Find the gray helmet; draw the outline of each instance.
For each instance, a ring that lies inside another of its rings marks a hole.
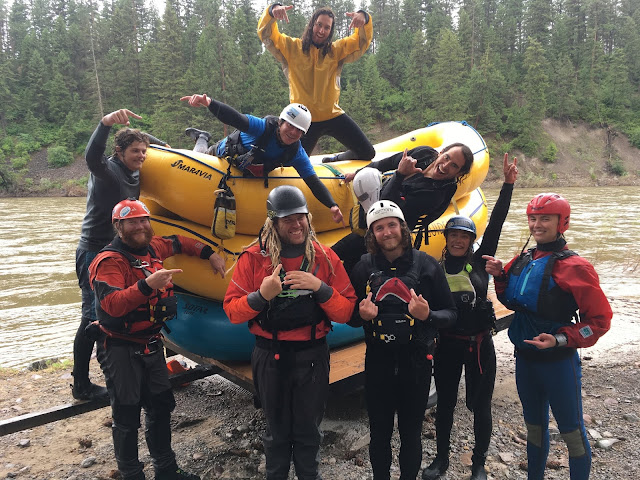
[[[449,230],[458,230],[468,232],[472,234],[474,240],[477,236],[476,227],[473,221],[469,218],[465,216],[458,215],[450,218],[447,222],[445,226],[444,233],[446,237]]]
[[[309,214],[307,202],[301,190],[294,186],[288,185],[283,185],[275,188],[269,193],[267,200],[267,215],[270,219],[286,217],[286,216],[299,213]]]

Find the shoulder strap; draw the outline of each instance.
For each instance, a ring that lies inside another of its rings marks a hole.
[[[409,270],[406,275],[411,278],[418,284],[420,273],[422,263],[420,261],[420,251],[414,248],[412,251],[412,264]]]
[[[145,278],[152,274],[146,267],[150,266],[147,262],[143,262],[139,259],[135,257],[130,253],[124,250],[117,248],[110,244],[101,250],[102,252],[107,251],[115,252],[120,254],[128,260],[132,268],[140,269],[143,271]],[[150,255],[154,258],[158,258],[153,248],[149,245],[149,251]]]
[[[565,259],[575,255],[577,255],[577,253],[571,250],[561,250],[563,251],[554,252],[551,254],[544,271],[541,286],[541,291],[545,293],[548,289],[551,279],[551,275],[553,267],[556,261]]]

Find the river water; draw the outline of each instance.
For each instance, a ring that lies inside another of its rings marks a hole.
[[[0,208],[3,214],[0,218],[0,367],[20,367],[41,359],[71,357],[74,334],[80,318],[80,293],[75,272],[75,253],[85,206],[85,198],[2,198]],[[604,291],[610,297],[636,300],[640,294],[640,252],[636,245],[636,234],[640,229],[640,190],[636,187],[601,187],[597,188],[564,188],[557,191],[570,200],[572,206],[571,227],[566,235],[571,247],[593,263],[599,274]],[[498,256],[506,261],[519,252],[528,236],[525,208],[532,196],[542,190],[515,188],[512,206],[503,230]],[[493,188],[485,191],[490,210],[499,192]]]

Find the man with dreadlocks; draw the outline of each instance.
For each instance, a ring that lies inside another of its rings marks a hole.
[[[287,12],[295,7],[274,3],[266,9],[259,20],[257,31],[260,39],[275,58],[281,65],[290,87],[290,102],[305,104],[311,112],[313,121],[301,144],[310,156],[321,135],[330,135],[347,147],[347,151],[335,156],[324,158],[325,162],[352,159],[371,160],[375,154],[375,149],[360,128],[340,107],[338,103],[340,94],[340,75],[344,64],[356,61],[367,51],[373,36],[373,27],[370,15],[363,10],[345,13],[351,20],[349,29],[354,28],[354,32],[349,36],[332,42],[335,26],[335,14],[330,8],[324,7],[316,10],[309,21],[301,38],[293,38],[280,32],[277,25],[277,20],[289,21]]]
[[[257,337],[252,356],[252,370],[256,395],[264,411],[267,427],[263,439],[266,461],[266,480],[287,480],[292,457],[298,480],[319,480],[318,457],[322,434],[319,427],[324,414],[329,384],[329,354],[326,337],[331,328],[331,322],[346,323],[351,317],[356,297],[343,266],[333,251],[320,245],[310,224],[310,216],[305,197],[295,186],[283,185],[271,191],[267,200],[267,218],[256,240],[239,258],[224,300],[223,307],[231,322],[236,324],[248,322],[250,331]]]

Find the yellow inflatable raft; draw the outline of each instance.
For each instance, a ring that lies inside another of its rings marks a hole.
[[[151,145],[141,171],[141,190],[144,198],[152,200],[164,209],[186,220],[209,227],[213,219],[215,192],[220,180],[227,170],[228,164],[226,160],[188,150],[177,150]],[[327,208],[316,199],[292,167],[274,169],[269,175],[267,189],[262,178],[245,178],[237,168],[232,168],[228,184],[235,195],[237,215],[236,234],[256,235],[263,223],[266,215],[266,199],[270,190],[280,185],[289,184],[297,186],[305,193],[317,233],[342,227],[332,221]],[[464,123],[456,122],[446,122],[432,125],[375,145],[377,154],[374,160],[384,158],[393,153],[423,145],[439,149],[453,143],[460,142],[466,144],[474,153],[474,163],[470,174],[459,187],[454,198],[458,199],[477,188],[483,182],[489,167],[489,155],[485,142],[476,130]],[[316,163],[315,170],[322,182],[326,185],[345,217],[353,206],[352,189],[341,180],[344,174],[353,172],[369,163],[362,161],[345,161],[328,164],[319,163],[320,158],[312,158]]]
[[[291,184],[301,188],[307,199],[319,241],[329,247],[351,231],[334,223],[327,208],[315,199],[295,170],[289,167],[270,172],[266,189],[262,178],[244,178],[236,168],[231,169],[232,175],[228,181],[236,199],[236,236],[222,242],[211,234],[211,225],[213,217],[214,193],[222,176],[226,173],[228,164],[225,160],[187,150],[175,150],[152,145],[141,170],[141,200],[147,204],[152,214],[152,225],[157,235],[179,234],[197,239],[211,246],[225,257],[227,270],[232,267],[245,246],[254,241],[266,217],[266,199],[270,191],[278,185]],[[450,216],[460,214],[472,217],[478,229],[478,236],[483,234],[487,220],[487,207],[485,197],[479,187],[485,177],[489,167],[489,153],[482,137],[471,126],[457,122],[447,122],[433,125],[376,145],[376,159],[384,158],[394,153],[421,145],[427,145],[437,149],[458,142],[468,145],[474,154],[474,162],[471,172],[458,188],[450,207],[438,220],[429,226],[428,243],[420,248],[438,259],[444,247],[444,238],[441,232]],[[195,294],[218,301],[222,300],[231,277],[231,271],[224,280],[213,275],[208,262],[184,255],[178,255],[165,261],[166,268],[182,268],[184,273],[174,276],[175,284]],[[316,163],[315,170],[338,204],[346,218],[353,204],[352,187],[341,180],[344,174],[353,172],[369,163],[362,161],[343,161],[327,165]],[[312,157],[312,161],[319,162],[320,158]]]
[[[156,235],[168,235],[179,234],[199,240],[208,245],[225,257],[227,269],[230,269],[243,249],[255,240],[256,236],[246,235],[237,235],[221,244],[220,240],[212,236],[210,228],[185,220],[169,217],[159,214],[160,210],[158,205],[146,198],[140,197],[152,211],[152,226]],[[165,268],[182,268],[184,273],[173,276],[175,284],[200,296],[221,301],[231,278],[231,273],[223,280],[218,276],[214,276],[208,262],[191,256],[178,255],[164,261]],[[479,236],[483,234],[487,221],[487,209],[485,197],[479,187],[456,202],[460,214],[471,217],[477,225]],[[438,220],[430,225],[428,245],[424,245],[420,248],[438,259],[444,247],[444,237],[441,232],[450,216],[457,214],[453,203]],[[318,233],[318,239],[322,244],[330,246],[350,232],[350,228],[341,228]]]

